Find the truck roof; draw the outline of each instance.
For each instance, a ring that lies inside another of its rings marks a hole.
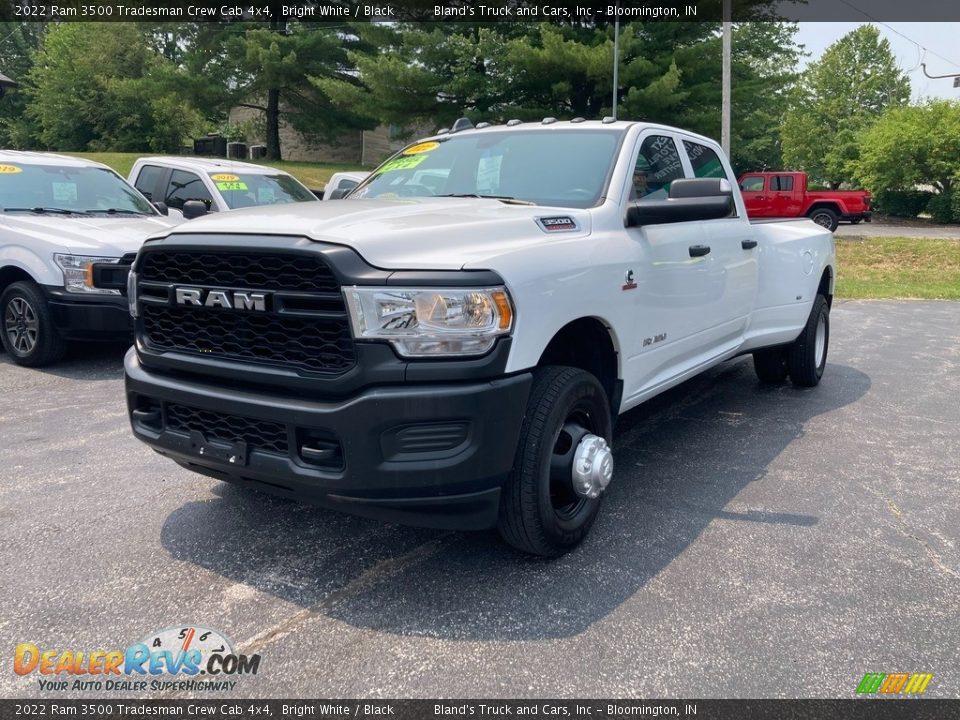
[[[19,163],[35,165],[63,166],[72,167],[96,167],[110,169],[105,164],[91,160],[55,153],[30,151],[0,150],[0,163]]]
[[[221,158],[207,158],[180,156],[148,156],[137,159],[137,163],[157,163],[182,169],[200,172],[215,172],[219,170],[232,170],[249,174],[255,174],[274,175],[279,173],[284,174],[290,174],[282,170],[268,166]]]
[[[700,140],[718,144],[716,140],[678,127],[648,122],[628,120],[614,120],[607,118],[600,120],[587,120],[579,118],[570,120],[557,120],[550,117],[540,121],[509,121],[503,124],[489,124],[481,123],[477,126],[440,132],[420,140],[429,140],[463,134],[490,133],[509,131],[541,131],[545,130],[560,131],[584,131],[600,129],[623,130],[636,126],[641,126],[645,129],[650,129],[682,134]]]

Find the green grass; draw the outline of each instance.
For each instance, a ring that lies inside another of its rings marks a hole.
[[[868,237],[862,240],[838,238],[836,242],[837,262],[837,278],[836,297],[854,299],[915,298],[922,299],[960,299],[960,240],[912,238],[888,238]]]
[[[310,189],[321,189],[335,172],[351,170],[364,170],[361,165],[322,163],[294,162],[285,161],[277,162],[253,161],[258,164],[267,165],[286,171],[298,179]],[[136,159],[145,156],[145,153],[87,152],[83,153],[63,153],[88,159],[106,164],[123,176],[127,177]]]

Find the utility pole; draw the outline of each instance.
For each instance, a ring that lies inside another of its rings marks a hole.
[[[731,120],[731,59],[732,37],[732,19],[731,0],[723,0],[722,21],[722,94],[721,143],[722,149],[729,159],[730,156]]]
[[[618,116],[618,87],[619,65],[619,11],[615,17],[613,61],[613,77],[612,100],[612,117],[616,120]],[[619,0],[616,1],[617,12],[619,10]]]

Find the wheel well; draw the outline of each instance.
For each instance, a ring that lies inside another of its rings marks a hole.
[[[580,368],[595,375],[607,393],[614,417],[618,411],[620,388],[617,353],[608,328],[600,321],[595,318],[581,318],[566,325],[555,334],[541,356],[537,366],[560,365]]]
[[[808,216],[812,214],[817,210],[824,209],[830,210],[838,215],[842,215],[842,211],[838,205],[834,203],[820,202],[811,206],[807,213]]]
[[[828,307],[832,307],[833,294],[831,291],[832,278],[833,278],[832,268],[828,267],[824,269],[824,270],[820,280],[817,293],[826,296]]]
[[[17,267],[7,266],[0,269],[0,294],[11,284],[18,281],[32,281],[33,279],[27,272]]]

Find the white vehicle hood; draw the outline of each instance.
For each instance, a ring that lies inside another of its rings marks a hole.
[[[538,243],[547,243],[588,235],[592,226],[588,210],[507,204],[496,200],[469,198],[419,198],[408,200],[340,200],[321,203],[300,203],[238,210],[204,217],[179,226],[172,234],[278,234],[305,237],[317,241],[350,246],[359,252],[366,261],[378,267],[390,269],[458,269],[468,266],[477,267],[486,258]],[[547,233],[538,222],[538,218],[573,218],[574,228]]]
[[[0,214],[0,226],[14,233],[21,239],[33,239],[57,248],[63,248],[62,252],[80,255],[99,255],[107,257],[119,257],[127,253],[136,252],[147,237],[176,225],[176,221],[163,216],[99,215],[86,217],[82,216],[42,215],[26,213]]]

